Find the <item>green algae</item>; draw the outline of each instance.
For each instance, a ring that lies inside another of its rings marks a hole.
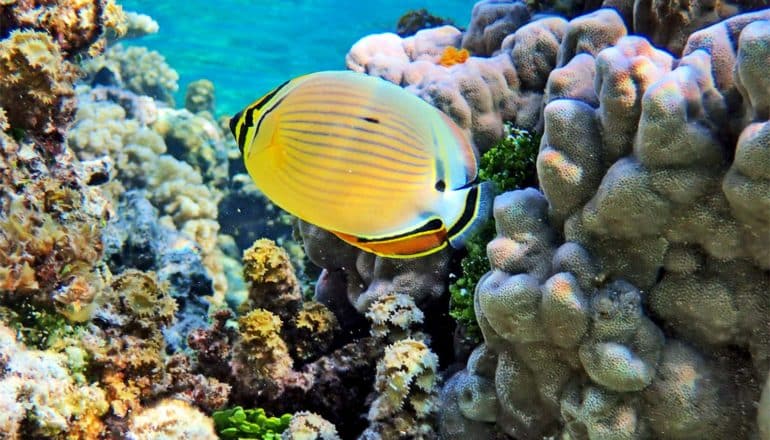
[[[506,124],[506,136],[482,155],[479,170],[479,179],[493,182],[499,194],[508,191],[537,185],[536,168],[535,164],[541,136]],[[481,334],[475,316],[473,305],[473,295],[475,287],[481,277],[491,269],[486,253],[486,246],[496,235],[494,219],[490,219],[466,243],[467,255],[461,260],[461,275],[449,284],[450,298],[450,314],[465,330],[465,334],[470,338],[480,342]]]
[[[246,439],[277,440],[281,438],[281,433],[288,428],[292,415],[290,414],[284,414],[279,417],[268,417],[263,408],[247,409],[238,406],[232,408],[213,412],[212,417],[215,423],[216,430],[222,439]]]

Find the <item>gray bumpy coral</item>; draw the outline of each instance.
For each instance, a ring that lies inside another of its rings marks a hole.
[[[520,440],[555,435],[563,439],[679,439],[768,438],[767,386],[758,413],[752,402],[758,401],[770,367],[770,103],[770,10],[739,15],[690,35],[679,60],[639,37],[627,36],[619,14],[603,9],[567,23],[556,66],[547,80],[543,114],[544,130],[537,165],[542,193],[532,188],[499,195],[493,207],[498,236],[487,247],[492,269],[476,287],[475,307],[485,342],[474,351],[464,370],[451,377],[441,395],[440,425],[444,439],[490,438],[500,431]],[[526,25],[548,29],[548,21],[542,20]]]

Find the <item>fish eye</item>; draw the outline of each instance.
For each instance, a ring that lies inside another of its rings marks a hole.
[[[444,192],[445,188],[446,190],[446,185],[444,181],[442,180],[438,180],[435,185],[436,190],[441,191],[439,192]]]

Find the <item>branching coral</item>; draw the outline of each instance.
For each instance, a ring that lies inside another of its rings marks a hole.
[[[190,83],[187,88],[185,98],[185,108],[192,113],[197,113],[206,111],[213,115],[214,111],[215,103],[214,85],[212,82],[206,79],[201,79]]]
[[[227,287],[227,281],[222,271],[222,253],[218,246],[217,203],[221,194],[204,184],[202,176],[192,166],[165,153],[167,149],[164,139],[149,125],[158,120],[159,110],[153,101],[135,95],[129,92],[99,87],[91,90],[81,88],[80,103],[75,124],[68,137],[69,145],[82,160],[108,155],[114,159],[115,179],[105,185],[116,199],[127,187],[146,189],[148,197],[161,213],[170,216],[169,221],[179,230],[183,231],[200,245],[200,250],[209,275],[213,279],[216,296],[214,302],[222,301]],[[166,123],[165,130],[171,130]]]

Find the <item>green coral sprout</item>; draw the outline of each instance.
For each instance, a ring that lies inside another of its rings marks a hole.
[[[220,437],[226,439],[249,439],[272,440],[279,440],[283,431],[288,428],[292,415],[290,414],[284,414],[279,417],[268,417],[263,408],[247,409],[238,406],[236,407],[215,412],[211,415],[215,423],[216,430]]]
[[[480,179],[493,182],[499,193],[536,185],[536,172],[535,163],[541,137],[506,124],[506,136],[481,157],[479,172]],[[461,262],[462,275],[450,284],[450,314],[465,330],[467,336],[478,341],[480,334],[473,307],[473,293],[478,280],[491,269],[486,254],[486,244],[495,237],[495,222],[491,219],[466,242],[467,254]]]

